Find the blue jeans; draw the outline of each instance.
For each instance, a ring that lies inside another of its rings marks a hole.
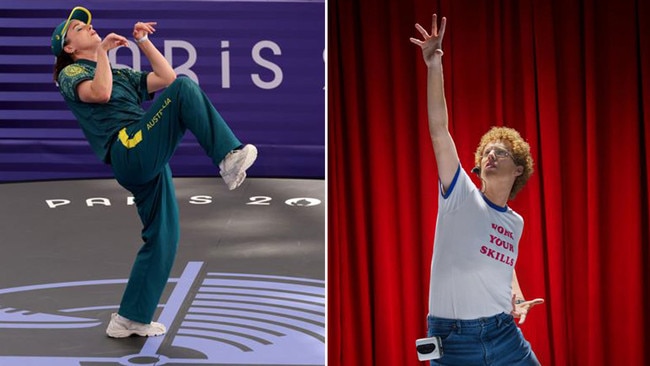
[[[468,320],[462,320],[448,319],[428,316],[428,337],[439,336],[442,341],[442,358],[431,361],[431,366],[441,365],[484,366],[508,365],[535,366],[540,365],[528,342],[524,338],[520,330],[514,321],[512,315],[502,313],[491,317]]]

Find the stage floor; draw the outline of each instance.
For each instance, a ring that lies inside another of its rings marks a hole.
[[[181,221],[181,238],[178,253],[171,277],[154,319],[167,324],[168,332],[164,337],[112,339],[104,335],[111,313],[116,311],[135,255],[140,246],[140,222],[129,193],[113,180],[78,180],[0,184],[0,366],[48,365],[325,365],[325,185],[323,180],[247,179],[239,189],[229,192],[220,178],[175,178]]]

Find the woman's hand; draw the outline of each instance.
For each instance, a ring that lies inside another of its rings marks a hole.
[[[423,41],[415,38],[410,38],[411,42],[421,47],[424,60],[427,66],[433,65],[436,60],[435,56],[438,55],[442,56],[443,53],[442,48],[442,41],[444,36],[446,25],[446,17],[441,18],[440,29],[438,29],[437,22],[437,15],[433,13],[431,33],[430,35],[423,27],[416,23],[415,27],[419,31],[423,38]],[[440,59],[438,56],[438,63]]]
[[[133,35],[134,39],[139,40],[146,36],[155,32],[155,30],[154,26],[157,25],[157,22],[137,22],[134,26],[133,31]]]
[[[104,37],[101,43],[101,46],[104,51],[108,51],[115,48],[122,46],[128,46],[128,40],[124,37],[114,33],[110,33]]]

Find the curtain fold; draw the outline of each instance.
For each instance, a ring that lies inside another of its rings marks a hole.
[[[525,189],[509,204],[526,219],[516,269],[526,298],[545,297],[546,303],[534,308],[521,328],[543,365],[642,365],[650,362],[646,350],[650,342],[644,331],[650,324],[650,317],[645,314],[650,290],[647,271],[650,260],[649,240],[650,122],[650,4],[645,1],[550,0],[451,1],[330,0],[328,23],[328,202],[328,365],[419,365],[414,347],[415,339],[425,336],[430,264],[437,209],[437,172],[426,120],[426,70],[419,48],[409,42],[409,37],[420,37],[413,25],[417,22],[429,30],[432,12],[448,18],[443,60],[450,127],[464,169],[470,170],[479,137],[495,124],[516,128],[531,145],[536,170]]]

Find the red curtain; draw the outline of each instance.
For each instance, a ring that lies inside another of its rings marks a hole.
[[[437,172],[426,120],[426,69],[419,48],[408,41],[411,36],[420,37],[413,25],[417,22],[430,29],[432,12],[448,18],[443,61],[451,131],[465,169],[473,165],[473,153],[481,136],[494,124],[515,127],[530,143],[537,170],[525,188],[510,205],[526,219],[516,270],[526,298],[544,297],[547,303],[533,309],[521,328],[543,365],[644,365],[650,362],[648,301],[650,294],[648,275],[649,251],[650,93],[650,2],[641,0],[538,0],[426,0],[329,0],[328,5],[328,200],[328,365],[418,365],[414,342],[425,335],[430,264],[437,207]]]

